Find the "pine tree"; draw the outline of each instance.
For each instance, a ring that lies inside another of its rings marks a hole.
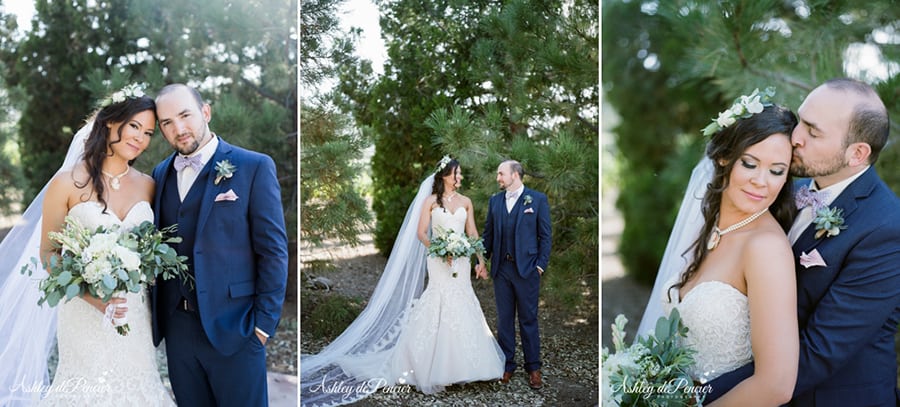
[[[572,305],[597,278],[598,150],[598,9],[596,3],[513,0],[494,8],[472,3],[438,2],[395,3],[390,11],[405,23],[400,33],[391,31],[387,38],[392,38],[390,70],[374,86],[371,102],[393,101],[380,108],[366,103],[364,114],[356,116],[372,126],[376,136],[376,157],[381,153],[382,179],[376,178],[376,189],[398,184],[417,185],[444,153],[459,158],[465,175],[464,188],[475,204],[477,221],[482,229],[488,197],[498,191],[495,176],[498,164],[505,159],[518,159],[526,168],[525,184],[549,195],[554,234],[550,269],[545,286],[553,298]],[[392,197],[377,213],[380,225],[387,219],[401,220],[413,192],[390,186],[380,197]],[[386,113],[389,117],[379,122],[371,109]],[[415,133],[394,133],[411,127]]]
[[[891,44],[900,11],[891,1],[853,2],[744,1],[685,1],[649,2],[607,1],[603,3],[603,64],[604,92],[622,120],[614,130],[620,196],[617,205],[626,220],[619,250],[626,270],[641,281],[652,283],[692,167],[702,155],[704,142],[699,130],[739,95],[772,85],[777,89],[776,102],[796,110],[807,93],[820,83],[832,77],[855,76],[874,85],[894,117],[898,111],[897,47]],[[860,61],[851,51],[863,44],[880,53],[890,74],[886,77],[873,76],[874,71],[855,71]],[[898,150],[889,146],[876,163],[879,173],[896,191],[900,191]]]
[[[301,110],[301,118],[303,125],[301,195],[301,223],[304,243],[318,245],[328,239],[335,239],[353,245],[360,243],[360,234],[367,231],[372,218],[357,181],[367,172],[362,162],[363,152],[370,144],[360,131],[353,128],[351,115],[342,111],[334,89],[328,88],[326,82],[337,79],[341,66],[366,65],[366,61],[359,61],[352,53],[356,31],[346,35],[340,31],[337,9],[344,0],[304,0],[301,6],[301,64],[304,92]]]

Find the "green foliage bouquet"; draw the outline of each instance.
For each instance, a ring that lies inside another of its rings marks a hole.
[[[193,285],[192,278],[187,272],[186,256],[178,256],[176,252],[168,243],[178,243],[182,238],[175,236],[177,224],[158,231],[152,222],[146,221],[128,231],[115,227],[98,227],[92,230],[82,225],[77,219],[67,216],[62,231],[49,233],[48,237],[60,250],[59,254],[51,256],[46,267],[50,275],[41,281],[39,287],[44,294],[37,304],[47,303],[52,307],[57,306],[62,298],[68,301],[77,296],[88,294],[106,302],[127,292],[137,293],[145,284],[153,284],[159,275],[165,280],[180,276],[187,283]],[[129,328],[128,324],[111,321],[114,308],[108,307],[104,322],[113,322],[119,335],[127,335]],[[20,272],[30,275],[38,267],[38,259],[32,258],[31,263],[24,266]]]
[[[603,349],[601,357],[601,374],[603,401],[602,406],[677,406],[702,405],[703,395],[711,390],[708,385],[696,386],[686,370],[694,363],[693,355],[695,351],[683,345],[680,339],[686,336],[687,329],[682,323],[677,309],[673,309],[669,317],[661,317],[657,322],[654,335],[639,338],[630,346],[626,346],[624,326],[628,321],[622,314],[618,315],[612,327],[612,334],[615,351],[612,355],[607,348]]]
[[[428,255],[434,257],[438,257],[450,260],[453,258],[466,258],[476,254],[483,254],[485,250],[482,239],[478,237],[468,237],[463,234],[450,229],[435,227],[428,249]],[[452,277],[457,277],[457,272],[453,270]]]

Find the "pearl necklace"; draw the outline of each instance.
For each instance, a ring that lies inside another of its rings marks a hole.
[[[126,170],[118,175],[113,175],[101,170],[102,174],[109,178],[109,183],[111,188],[116,191],[120,190],[121,185],[120,181],[121,177],[125,176],[130,170],[131,166],[126,166]]]
[[[715,226],[708,240],[707,245],[708,250],[711,251],[715,249],[721,239],[721,237],[731,232],[741,228],[749,224],[768,211],[768,207],[760,211],[737,223],[722,230]]]

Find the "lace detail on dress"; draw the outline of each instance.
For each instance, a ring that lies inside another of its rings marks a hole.
[[[731,285],[718,281],[707,281],[699,284],[689,291],[683,300],[674,304],[669,303],[665,294],[663,300],[667,315],[673,307],[677,307],[688,332],[684,343],[697,351],[694,357],[695,363],[689,372],[693,378],[703,381],[708,381],[744,365],[752,360],[752,351],[750,331],[749,305],[747,297]],[[671,289],[673,300],[678,301],[678,292]]]
[[[40,406],[116,406],[120,405],[149,406],[175,406],[160,378],[156,357],[156,350],[152,343],[151,318],[148,292],[145,288],[139,293],[126,293],[128,310],[127,317],[131,330],[127,336],[118,335],[113,327],[101,325],[102,313],[87,302],[77,297],[59,306],[57,339],[59,351],[59,363],[47,397],[41,402]],[[100,204],[90,201],[77,204],[70,209],[69,215],[77,218],[88,228],[117,225],[129,228],[136,226],[145,220],[153,222],[153,213],[149,203],[141,201],[131,208],[124,219],[120,219],[110,210],[103,214]]]
[[[468,258],[453,259],[452,267],[441,258],[429,257],[427,261],[428,279],[427,287],[419,299],[414,300],[407,312],[408,316],[391,365],[391,373],[396,381],[415,385],[421,392],[432,393],[442,391],[445,385],[456,383],[495,379],[501,377],[505,359],[500,348],[484,318],[480,304],[471,286],[470,262]],[[466,208],[459,208],[453,213],[436,207],[432,212],[432,228],[439,227],[465,233]],[[458,277],[452,276],[455,271]]]

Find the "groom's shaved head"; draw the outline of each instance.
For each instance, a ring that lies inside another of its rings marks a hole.
[[[518,161],[512,160],[508,160],[501,163],[501,166],[507,166],[510,172],[518,174],[520,181],[524,176],[524,169],[522,165]]]
[[[192,97],[196,101],[198,108],[202,108],[204,103],[202,97],[199,92],[193,87],[178,83],[174,83],[165,86],[159,91],[155,100],[157,104],[162,97],[177,90],[182,89],[187,91]]]

